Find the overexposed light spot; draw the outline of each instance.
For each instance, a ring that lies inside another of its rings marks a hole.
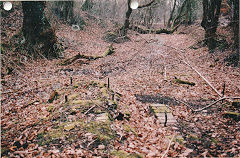
[[[131,9],[137,9],[139,5],[137,1],[133,0],[135,1],[132,1],[130,5]]]
[[[21,64],[22,63],[26,63],[27,61],[27,57],[25,56],[21,56],[20,59]]]
[[[80,28],[79,25],[72,25],[72,29],[73,31],[77,31],[81,29]]]
[[[4,2],[3,5],[4,10],[8,11],[12,9],[12,3],[10,2]]]

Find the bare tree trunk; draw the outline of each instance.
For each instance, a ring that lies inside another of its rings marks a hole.
[[[234,39],[234,48],[236,49],[240,46],[238,45],[239,43],[239,33],[238,35],[239,27],[239,0],[233,0],[233,8],[234,6],[233,10],[234,14],[233,15],[233,23]]]
[[[183,12],[188,0],[184,0],[184,1],[181,6],[178,12],[178,14],[173,20],[171,26],[171,28],[173,28],[178,25],[182,22],[181,19],[184,15]]]
[[[192,20],[191,17],[192,19],[191,15],[192,17],[191,13],[192,15],[191,6],[191,0],[187,0],[186,7],[186,14],[185,23],[186,25],[190,25],[192,21]]]
[[[63,20],[69,24],[73,24],[72,23],[74,19],[73,17],[74,17],[73,9],[74,3],[74,1],[57,1],[56,4],[57,8],[56,6],[56,13],[58,14],[59,18]]]
[[[114,2],[113,9],[111,15],[112,13],[112,18],[115,19],[116,13],[116,9],[118,5],[117,0],[114,0]]]
[[[127,5],[128,5],[128,9],[126,13],[124,24],[123,28],[121,30],[121,35],[125,36],[127,33],[127,29],[129,29],[129,25],[130,25],[129,19],[131,15],[132,11],[132,10],[131,6],[130,8],[131,0],[128,0]]]
[[[35,55],[40,52],[43,53],[44,56],[48,58],[53,57],[57,57],[57,53],[54,49],[54,45],[57,41],[57,39],[54,31],[51,27],[44,13],[45,3],[46,2],[41,1],[37,1],[33,2],[23,1],[22,4],[24,18],[23,19],[23,26],[22,28],[23,34],[26,40],[26,45],[29,50],[29,53]]]
[[[175,10],[176,4],[176,0],[174,0],[174,3],[173,8],[170,14],[169,21],[168,19],[168,24],[167,24],[169,28],[171,25],[172,24],[170,24],[173,18],[173,14]]]
[[[127,0],[128,9],[126,13],[124,25],[121,29],[120,32],[121,30],[121,35],[124,36],[127,34],[127,30],[129,29],[130,23],[129,19],[131,15],[132,11],[132,10],[131,6],[130,8],[131,0]],[[144,5],[138,7],[139,9],[142,8],[148,7],[152,5],[155,1],[156,0],[152,0],[152,1]]]
[[[238,54],[238,65],[240,68],[240,57],[239,44],[240,46],[239,39],[239,35],[240,31],[239,24],[239,0],[232,0],[233,8],[233,14],[232,23],[234,35],[234,50],[236,50]]]
[[[203,0],[203,19],[201,23],[201,25],[205,30],[205,41],[208,47],[210,52],[213,52],[217,45],[216,44],[216,30],[218,25],[218,21],[220,13],[221,1],[223,0]]]

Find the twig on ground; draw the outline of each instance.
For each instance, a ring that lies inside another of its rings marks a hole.
[[[94,141],[89,142],[87,146],[87,148],[96,141],[97,140],[92,140]]]
[[[193,111],[195,112],[199,112],[207,108],[208,108],[217,103],[220,101],[227,99],[240,99],[240,97],[224,97],[222,98],[221,98],[214,102],[200,109],[196,110]]]
[[[204,76],[203,77],[201,73],[194,68],[191,64],[187,62],[183,59],[181,54],[177,52],[182,59],[183,62],[197,73],[210,87],[221,97],[222,97],[222,94],[208,81]],[[177,48],[167,45],[163,45],[165,46],[176,50],[177,51],[179,51],[183,53],[184,51],[184,50]],[[185,59],[187,58],[185,57],[184,57]]]
[[[195,71],[208,85],[221,97],[222,97],[222,94],[208,81],[205,77],[201,75],[201,73],[194,68],[194,67],[184,60],[183,61],[183,62]]]
[[[171,144],[174,139],[176,135],[177,134],[174,134],[169,143],[168,146],[167,150],[165,152],[161,158],[164,158],[167,154],[170,148]]]
[[[32,101],[27,104],[22,107],[25,108],[26,108],[31,105],[37,102],[39,102],[39,100],[36,100]]]
[[[167,71],[166,65],[164,65],[164,81],[167,81],[167,75],[166,71]]]
[[[175,98],[176,101],[181,103],[185,105],[193,111],[195,110],[188,104],[180,100],[176,99]]]
[[[95,105],[93,106],[87,110],[84,114],[85,115],[94,108],[97,106]]]

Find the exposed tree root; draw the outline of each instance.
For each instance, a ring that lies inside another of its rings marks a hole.
[[[179,26],[179,25],[174,28],[172,29],[167,29],[165,28],[153,30],[154,29],[144,29],[137,26],[131,26],[130,29],[131,29],[138,32],[138,33],[143,34],[160,34],[164,33],[167,34],[171,34],[175,31],[176,31]]]
[[[96,60],[100,58],[102,58],[106,56],[110,55],[114,53],[114,49],[112,45],[113,44],[111,44],[103,55],[99,56],[88,56],[80,54],[80,53],[70,58],[66,59],[60,63],[58,64],[60,65],[64,65],[62,66],[69,65],[79,59],[86,59],[87,61]]]

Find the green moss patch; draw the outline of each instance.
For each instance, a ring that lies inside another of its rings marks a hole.
[[[50,105],[49,105],[47,109],[49,113],[50,112],[53,112],[55,110],[55,106],[52,104]]]
[[[128,153],[122,150],[114,150],[112,151],[111,152],[111,156],[115,156],[119,158],[143,158],[144,156],[140,154],[132,153]]]
[[[84,140],[81,145],[91,149],[96,148],[100,145],[104,145],[108,149],[110,149],[117,135],[115,131],[111,127],[112,122],[113,118],[112,116],[116,109],[120,95],[111,90],[107,86],[104,82],[94,81],[80,81],[72,84],[77,88],[60,88],[55,91],[61,91],[57,97],[65,99],[65,103],[61,103],[60,99],[56,100],[47,107],[47,111],[51,113],[48,117],[44,118],[40,121],[52,121],[52,129],[38,134],[36,139],[40,146],[55,144],[70,144],[80,139]],[[126,130],[136,133],[131,127],[126,127]],[[89,136],[85,133],[90,133],[93,142],[89,141]],[[112,94],[114,94],[114,100],[113,100]]]
[[[74,100],[69,104],[74,105],[80,105],[86,107],[92,106],[92,105],[96,104],[100,104],[103,102],[100,100]]]
[[[88,123],[85,127],[85,129],[86,131],[91,133],[97,136],[97,139],[101,141],[102,143],[107,145],[108,144],[113,140],[114,140],[114,139],[116,135],[114,131],[112,130],[110,126],[112,124],[109,122],[93,122],[95,121]]]
[[[151,112],[158,113],[164,113],[166,110],[167,113],[171,113],[170,109],[165,105],[163,104],[152,104],[150,107]]]
[[[127,124],[123,124],[125,125],[123,127],[126,132],[131,132],[135,135],[137,135],[135,128],[134,128]]]

